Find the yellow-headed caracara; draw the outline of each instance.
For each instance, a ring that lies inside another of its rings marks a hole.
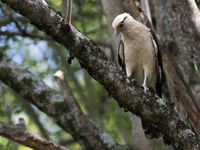
[[[137,84],[141,84],[143,85],[145,93],[148,88],[151,88],[155,90],[161,98],[162,91],[161,90],[162,68],[162,62],[158,44],[158,40],[155,34],[152,30],[148,28],[144,25],[134,19],[131,15],[127,13],[124,13],[119,15],[113,20],[112,26],[115,31],[116,32],[120,32],[121,38],[118,55],[119,63],[126,72],[127,76],[136,79]]]
[[[124,13],[117,16],[112,23],[112,27],[114,28],[115,32],[119,32],[121,36],[121,40],[120,42],[118,55],[119,63],[126,72],[127,76],[131,78],[136,79],[137,84],[141,84],[143,85],[145,93],[148,88],[150,88],[157,92],[160,97],[162,96],[161,86],[162,82],[162,74],[163,72],[161,55],[159,49],[158,40],[155,33],[144,25],[134,19],[129,13]],[[146,138],[156,138],[161,137],[160,130],[150,125],[149,123],[142,120],[142,125],[145,131]]]

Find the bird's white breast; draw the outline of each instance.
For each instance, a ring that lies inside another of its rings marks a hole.
[[[121,34],[123,42],[124,42],[124,52],[125,58],[126,70],[127,72],[131,72],[133,76],[133,78],[135,78],[138,84],[142,84],[142,83],[144,79],[144,67],[149,64],[151,63],[153,67],[155,65],[154,58],[154,53],[152,47],[151,39],[150,38],[150,34],[148,30],[139,30],[132,32],[131,33],[131,29],[128,33],[122,34],[124,33]],[[153,68],[152,68],[153,70],[155,69]]]

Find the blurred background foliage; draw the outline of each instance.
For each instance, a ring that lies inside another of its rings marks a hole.
[[[200,7],[200,0],[195,0],[195,1],[197,5],[199,9]]]
[[[55,42],[47,35],[33,26],[27,19],[11,10],[7,6],[0,2],[0,50],[10,58],[40,78],[51,87],[58,90],[58,86],[55,81],[53,75],[57,70],[61,70],[64,72],[66,80],[85,114],[86,114],[98,124],[102,128],[106,131],[120,144],[128,143],[131,138],[131,125],[128,114],[122,109],[120,109],[117,103],[109,97],[106,91],[98,82],[91,78],[87,72],[81,68],[77,60],[73,60],[71,65],[66,64],[69,56],[68,51],[63,47]],[[2,83],[0,85],[0,121],[17,124],[19,117],[24,118],[29,131],[68,147],[70,149],[79,150],[83,150],[82,146],[75,142],[71,136],[65,132],[52,121],[52,119],[32,105],[28,103],[21,97]],[[72,24],[82,32],[97,43],[106,53],[111,55],[111,43],[106,22],[106,18],[103,12],[100,2],[95,0],[83,1],[77,0],[73,0],[73,5]],[[0,137],[0,150],[29,150],[29,148],[22,146],[4,138]],[[65,16],[65,12],[66,0],[45,0],[51,8]]]

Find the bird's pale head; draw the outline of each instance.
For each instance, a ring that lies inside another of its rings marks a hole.
[[[113,20],[112,26],[115,32],[119,32],[123,31],[126,27],[126,23],[127,25],[128,21],[133,20],[133,18],[130,14],[126,13],[122,13],[124,14],[121,14],[115,17],[114,22]]]

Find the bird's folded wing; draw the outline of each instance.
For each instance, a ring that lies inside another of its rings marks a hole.
[[[163,72],[162,59],[160,49],[158,42],[158,40],[156,35],[151,29],[150,31],[151,35],[151,39],[154,50],[155,55],[156,59],[155,58],[156,62],[156,70],[157,80],[156,87],[156,91],[161,98],[162,95],[162,89],[161,89],[163,77]]]
[[[118,62],[120,66],[121,66],[124,71],[125,69],[125,62],[124,49],[124,43],[121,39],[120,41],[118,51]]]

